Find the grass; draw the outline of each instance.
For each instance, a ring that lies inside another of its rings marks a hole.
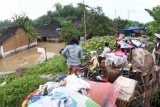
[[[48,81],[48,80],[44,78],[40,78],[40,75],[45,74],[53,74],[54,77],[58,74],[65,72],[67,68],[65,59],[61,56],[56,56],[52,59],[48,60],[48,61],[35,66],[27,69],[22,69],[21,73],[19,74],[20,73],[11,74],[4,76],[0,78],[0,84],[5,81],[8,83],[0,88],[0,107],[21,107],[21,105],[25,98],[28,94],[36,89],[37,89],[40,84],[43,84]]]

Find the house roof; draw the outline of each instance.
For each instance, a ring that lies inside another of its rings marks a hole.
[[[58,32],[56,31],[58,27],[59,24],[57,23],[49,23],[51,24],[46,24],[42,26],[39,26],[36,28],[40,34],[41,37],[46,37],[53,38],[57,38],[58,36]]]
[[[12,27],[7,28],[7,30],[1,35],[0,36],[0,44],[1,44],[10,37],[14,35],[15,34],[17,30],[20,26],[16,26]]]

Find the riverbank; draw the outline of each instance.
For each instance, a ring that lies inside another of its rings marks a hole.
[[[2,77],[9,74],[15,73],[17,71],[10,71],[8,72],[0,72],[0,77]]]
[[[27,69],[23,69],[18,72],[6,75],[2,77],[0,77],[0,85],[3,84],[0,87],[0,107],[13,107],[14,104],[14,107],[20,107],[22,102],[28,94],[36,89],[40,84],[44,84],[47,81],[51,80],[57,75],[65,72],[67,68],[65,59],[61,56],[56,55],[55,57],[47,61]],[[44,78],[48,76],[48,75],[53,78]]]
[[[30,48],[29,49],[18,52],[4,58],[0,58],[0,75],[3,71],[3,73],[10,72],[15,72],[17,69],[22,68],[26,68],[34,66],[37,64],[44,62],[46,59],[46,55],[47,57],[47,59],[52,58],[55,54],[59,54],[60,49],[64,48],[65,44],[63,43],[44,42],[38,42],[38,45],[34,47]],[[43,51],[45,47],[46,51],[46,53]],[[38,49],[42,50],[41,51],[40,53]]]

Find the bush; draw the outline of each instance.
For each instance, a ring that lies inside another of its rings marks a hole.
[[[27,95],[28,94],[38,87],[39,85],[44,83],[45,81],[46,80],[42,79],[39,77],[35,75],[31,76],[26,76],[22,78],[17,78],[9,83],[5,86],[0,88],[1,92],[0,90],[0,107],[20,107],[22,102],[25,98]]]
[[[54,58],[48,61],[25,70],[23,74],[23,75],[20,76],[15,74],[11,74],[6,76],[1,77],[0,79],[0,83],[1,83],[6,80],[7,84],[1,87],[0,88],[0,107],[20,107],[25,98],[28,94],[36,89],[37,89],[40,84],[43,84],[48,81],[45,79],[40,78],[39,75],[46,73],[51,73],[54,75],[56,75],[62,72],[66,71],[66,63],[65,59],[61,56],[55,56]]]
[[[160,90],[158,91],[154,91],[151,96],[151,104],[155,106],[156,107],[160,107]]]
[[[115,40],[113,36],[105,36],[101,37],[93,37],[93,38],[81,43],[82,44],[80,44],[83,50],[84,57],[86,58],[90,55],[89,54],[88,52],[93,50],[97,51],[98,55],[99,54],[103,51],[103,49],[105,42],[108,42],[111,49],[115,48],[114,47],[114,42]]]
[[[151,54],[154,48],[154,44],[149,44],[147,48],[147,49]]]

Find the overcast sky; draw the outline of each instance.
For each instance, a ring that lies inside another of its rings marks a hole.
[[[104,14],[110,18],[114,19],[114,18],[119,16],[124,19],[128,19],[129,18],[130,20],[139,21],[145,23],[153,20],[148,13],[144,10],[145,8],[150,9],[155,6],[160,5],[160,0],[85,0],[85,3],[92,7],[94,7],[98,6],[102,7]],[[76,5],[76,4],[83,1],[84,0],[0,0],[0,20],[11,19],[11,17],[15,14],[19,14],[23,12],[25,12],[27,16],[32,19],[35,19],[40,16],[46,14],[47,11],[50,10],[54,10],[53,6],[55,3],[59,3],[63,5],[71,4],[72,3],[75,7]]]

